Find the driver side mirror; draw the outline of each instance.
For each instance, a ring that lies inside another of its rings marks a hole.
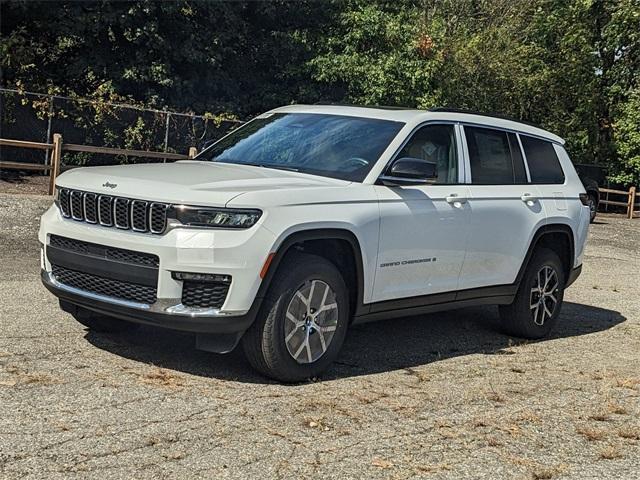
[[[387,174],[380,177],[382,183],[389,186],[410,185],[419,185],[433,183],[437,178],[437,164],[433,162],[417,158],[407,157],[403,157],[393,162]]]

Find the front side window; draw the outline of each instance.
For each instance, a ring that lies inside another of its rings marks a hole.
[[[202,152],[196,159],[294,171],[358,182],[362,181],[405,123],[386,120],[338,115],[303,113],[274,113],[260,116],[241,127]]]
[[[520,137],[526,158],[532,182],[542,184],[560,184],[564,183],[565,177],[555,150],[551,142],[520,134]]]
[[[469,153],[472,183],[477,184],[516,184],[516,173],[514,169],[508,135],[505,131],[484,128],[464,126]]]
[[[429,161],[435,163],[437,168],[437,180],[433,183],[440,184],[451,184],[458,183],[458,160],[454,125],[438,124],[424,126],[416,131],[411,138],[395,158],[411,157]]]

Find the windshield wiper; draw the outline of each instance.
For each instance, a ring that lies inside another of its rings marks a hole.
[[[237,159],[230,158],[226,158],[220,159],[215,158],[211,160],[215,162],[234,164],[239,165],[252,166],[266,168],[276,169],[288,171],[299,172],[300,169],[293,167],[285,166],[274,164],[269,164],[263,163],[259,164],[242,162]]]
[[[248,164],[251,165],[265,168],[269,168],[288,171],[298,172],[301,171],[297,168],[272,164]]]

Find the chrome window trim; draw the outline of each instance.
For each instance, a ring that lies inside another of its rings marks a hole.
[[[463,180],[465,173],[465,166],[463,160],[460,156],[460,142],[459,133],[460,133],[456,127],[460,124],[460,122],[451,120],[426,120],[417,125],[407,134],[399,147],[394,152],[383,168],[375,183],[384,179],[382,177],[389,177],[387,173],[390,167],[399,157],[400,153],[413,137],[421,128],[434,125],[452,125],[455,138],[455,148],[458,166],[458,183],[425,183],[425,184],[437,186],[448,185],[457,185],[463,182]]]

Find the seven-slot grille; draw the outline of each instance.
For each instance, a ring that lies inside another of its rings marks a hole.
[[[150,232],[156,234],[162,234],[166,229],[168,204],[160,203],[154,203],[142,200],[105,195],[64,188],[60,188],[58,194],[58,201],[61,213],[65,217],[94,224],[139,232]]]

